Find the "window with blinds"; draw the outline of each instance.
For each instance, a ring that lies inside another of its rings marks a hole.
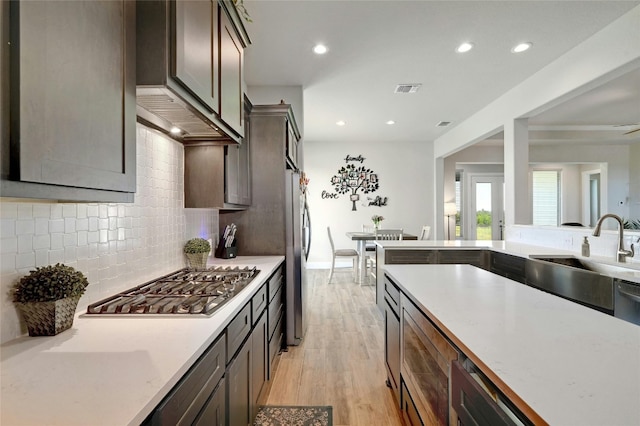
[[[535,170],[532,175],[533,189],[532,187],[533,197],[532,203],[533,211],[533,225],[543,225],[558,226],[560,213],[560,172],[556,170]]]

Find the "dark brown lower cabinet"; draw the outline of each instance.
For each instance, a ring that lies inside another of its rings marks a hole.
[[[526,267],[527,259],[499,252],[490,251],[490,266],[489,271],[496,274],[524,284],[526,281]]]
[[[226,337],[223,333],[206,351],[147,419],[143,423],[143,425],[160,426],[190,425],[204,417],[212,418],[212,411],[222,412],[220,419],[224,420],[224,381],[223,376],[225,371],[226,359],[225,355]],[[220,404],[220,397],[223,403],[219,408],[214,407]],[[208,422],[200,424],[218,424]]]
[[[465,362],[453,361],[451,365],[451,407],[457,415],[458,426],[480,426],[485,425],[498,426],[533,425],[530,421],[506,399],[484,375],[467,359]]]
[[[263,312],[262,316],[253,329],[251,341],[252,349],[251,359],[252,363],[251,368],[251,384],[250,388],[251,396],[251,420],[253,420],[257,414],[260,400],[265,383],[267,379],[268,348],[267,329],[267,313]]]
[[[469,264],[487,270],[489,269],[489,252],[485,250],[474,249],[470,250],[463,250],[459,249],[451,250],[446,250],[438,250],[438,264]]]
[[[401,373],[403,383],[424,423],[431,425],[445,426],[450,424],[449,389],[449,372],[451,362],[458,358],[458,353],[456,349],[430,320],[402,293],[401,300],[401,357]],[[404,408],[406,402],[403,398],[402,403]]]
[[[269,390],[269,380],[273,377],[276,357],[282,347],[283,339],[283,321],[282,270],[278,269],[270,279],[236,315],[223,332],[143,423],[144,426],[187,425],[215,426],[219,425],[244,426],[252,424],[260,405],[264,403]]]
[[[224,378],[222,378],[218,386],[207,402],[205,406],[198,417],[194,422],[194,426],[222,426],[226,424],[226,386]]]
[[[404,421],[408,424],[412,426],[425,426],[419,414],[414,402],[409,393],[404,382],[401,382],[401,397],[402,403],[401,408]]]
[[[236,426],[248,425],[250,421],[250,397],[251,355],[251,343],[244,345],[239,351],[235,359],[229,364],[227,372],[228,376],[227,388],[228,400],[228,424]]]
[[[283,279],[282,269],[278,269],[270,279],[269,286],[268,325],[268,346],[267,379],[272,380],[275,374],[276,360],[284,341],[284,314]]]
[[[384,316],[385,326],[385,364],[387,372],[387,385],[393,390],[397,403],[400,404],[401,397],[400,392],[400,326],[399,309],[400,295],[399,291],[387,276],[385,276]]]

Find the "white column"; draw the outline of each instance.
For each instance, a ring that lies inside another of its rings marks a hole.
[[[445,185],[444,176],[444,157],[437,157],[434,162],[435,167],[433,171],[434,175],[434,200],[433,209],[434,225],[435,229],[433,231],[436,240],[445,240],[446,234],[444,223],[444,189]]]
[[[528,128],[528,119],[510,119],[504,126],[504,151],[505,207],[505,222],[506,226],[517,224],[531,224],[532,219],[530,186],[529,181],[529,151]]]
[[[456,163],[455,159],[450,156],[444,158],[443,174],[444,184],[444,188],[442,209],[444,210],[444,204],[449,203],[455,203],[455,195]],[[455,240],[455,216],[451,216],[448,220],[446,216],[446,212],[444,212],[443,219],[444,233],[443,237],[446,239],[448,235],[450,240]]]

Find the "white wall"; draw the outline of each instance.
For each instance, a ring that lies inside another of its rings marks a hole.
[[[307,142],[305,153],[305,171],[310,179],[308,190],[308,198],[312,227],[312,243],[307,267],[329,267],[331,259],[331,252],[326,229],[330,225],[336,248],[355,248],[356,243],[345,236],[346,231],[360,231],[363,224],[372,224],[370,217],[375,213],[385,217],[381,227],[390,228],[403,228],[405,232],[418,235],[423,225],[433,225],[433,210],[430,202],[433,198],[432,168],[433,160],[433,146],[431,142],[398,143],[391,141],[387,143],[373,146],[369,142],[351,143],[346,147],[343,143]],[[357,211],[352,211],[352,204],[348,195],[340,195],[338,199],[322,199],[322,191],[335,194],[330,181],[340,168],[347,164],[344,159],[347,155],[354,156],[362,155],[365,159],[362,164],[379,175],[379,190],[370,194],[359,193],[362,199],[357,203]],[[383,207],[363,206],[366,196],[388,197],[388,205]]]
[[[629,195],[629,169],[630,147],[623,145],[585,145],[579,146],[568,144],[569,145],[546,146],[530,146],[530,161],[536,163],[607,163],[607,178],[606,193],[607,207],[605,213],[613,213],[623,217],[629,217],[629,206],[627,202]]]
[[[120,204],[66,203],[25,201],[6,199],[0,200],[0,242],[1,342],[6,342],[27,332],[22,327],[15,308],[8,294],[9,290],[20,277],[37,267],[60,262],[78,269],[88,277],[89,285],[78,306],[78,311],[86,310],[87,305],[120,291],[140,284],[186,266],[182,248],[187,239],[198,236],[205,238],[215,237],[218,232],[218,211],[214,209],[185,209],[183,198],[184,149],[182,145],[138,124],[137,131],[137,185],[134,203]]]

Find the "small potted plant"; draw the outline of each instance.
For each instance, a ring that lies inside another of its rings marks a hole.
[[[384,217],[379,215],[373,215],[371,219],[373,221],[375,230],[376,229],[379,229],[379,226],[382,220],[384,220]]]
[[[206,239],[200,238],[193,238],[188,240],[184,247],[184,251],[186,255],[189,262],[190,267],[196,269],[202,269],[206,268],[207,258],[209,255],[211,249],[211,245]]]
[[[59,263],[55,265],[39,267],[20,279],[13,288],[13,300],[25,320],[30,336],[52,336],[68,329],[72,326],[76,308],[80,298],[84,293],[89,282],[82,272],[76,270],[72,267]]]

